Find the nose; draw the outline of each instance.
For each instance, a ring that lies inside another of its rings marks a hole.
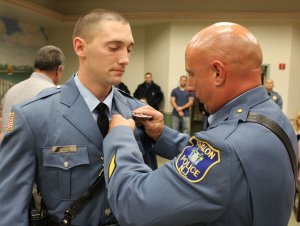
[[[127,49],[123,51],[122,51],[119,61],[120,64],[127,65],[129,64],[130,53],[127,51]]]
[[[195,90],[194,83],[190,77],[187,81],[187,86],[186,87],[187,91],[192,92],[196,91]]]

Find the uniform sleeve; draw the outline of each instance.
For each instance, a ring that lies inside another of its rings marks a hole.
[[[154,149],[155,153],[166,159],[172,159],[178,155],[183,149],[188,142],[189,138],[189,136],[188,135],[184,133],[180,133],[176,130],[172,129],[168,127],[164,127],[164,129],[160,139],[157,140],[154,145]]]
[[[196,138],[191,138],[192,144],[184,148],[179,156],[163,166],[153,171],[147,166],[143,162],[142,156],[134,139],[133,132],[128,127],[122,126],[117,126],[106,137],[104,141],[104,151],[105,175],[108,191],[108,198],[113,211],[121,226],[166,226],[187,225],[201,222],[205,223],[215,221],[223,213],[229,198],[229,177],[230,173],[228,161],[220,161],[220,155],[217,155],[218,150],[213,153],[214,148],[201,141]],[[230,159],[226,154],[223,158]]]
[[[0,226],[6,226],[10,225],[19,226],[28,226],[28,210],[31,199],[35,170],[35,157],[33,149],[34,145],[34,141],[33,136],[24,116],[18,107],[13,107],[12,113],[10,115],[7,131],[4,135],[3,139],[1,143],[0,152],[0,201],[1,205],[0,212]]]

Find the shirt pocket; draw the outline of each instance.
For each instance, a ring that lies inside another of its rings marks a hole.
[[[76,145],[76,151],[64,152],[53,152],[51,147],[46,147],[42,148],[43,158],[43,174],[41,179],[45,183],[41,183],[46,185],[43,190],[56,198],[64,200],[65,199],[74,199],[79,198],[82,194],[88,190],[89,180],[89,167],[90,163],[87,146],[80,146]],[[60,148],[69,147],[71,146],[63,146]]]

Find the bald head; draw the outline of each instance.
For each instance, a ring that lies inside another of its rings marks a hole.
[[[188,44],[188,49],[201,49],[206,52],[206,56],[210,59],[221,59],[225,63],[235,64],[239,65],[242,63],[244,67],[248,66],[248,69],[252,69],[261,67],[262,61],[262,54],[260,46],[256,38],[245,28],[240,25],[234,23],[224,22],[220,22],[222,23],[217,23],[210,26],[197,33]]]
[[[255,36],[242,26],[234,23],[224,22],[220,22],[212,25],[198,32],[189,42],[186,49],[186,71],[193,77],[195,77],[193,86],[201,101],[210,108],[210,113],[212,113],[220,108],[229,101],[244,92],[261,84],[260,74],[262,61],[262,52],[259,44]],[[200,89],[203,89],[203,86],[210,86],[210,91],[202,95]],[[216,101],[217,95],[223,96]]]
[[[272,91],[273,91],[274,85],[274,84],[273,80],[269,78],[270,79],[267,79],[265,83],[265,87],[268,93]]]

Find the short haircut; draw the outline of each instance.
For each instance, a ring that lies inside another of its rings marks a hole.
[[[43,47],[38,50],[35,56],[34,65],[34,69],[37,69],[43,71],[56,71],[60,65],[62,65],[65,58],[64,54],[63,53],[59,48],[52,45],[48,45]]]
[[[145,78],[147,74],[148,76],[148,74],[151,75],[152,78],[152,73],[150,72],[146,72],[145,74]]]
[[[116,21],[121,22],[125,24],[129,24],[128,20],[125,17],[118,13],[113,11],[110,11],[102,9],[95,9],[91,11],[91,12],[84,16],[80,17],[76,23],[73,33],[73,38],[78,37],[83,38],[86,42],[90,42],[94,37],[94,33],[98,30],[94,27],[98,26],[101,21],[105,20]]]

